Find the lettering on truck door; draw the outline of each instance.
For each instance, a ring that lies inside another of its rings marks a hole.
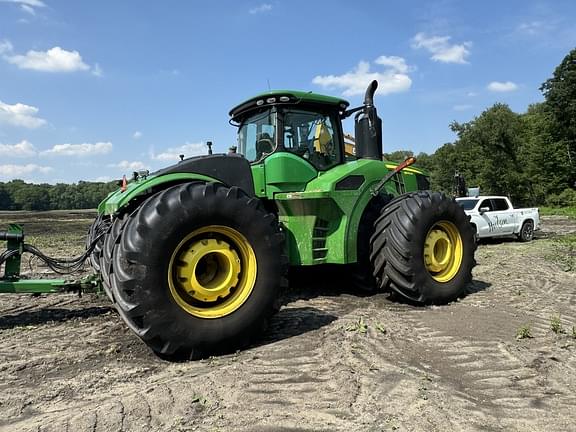
[[[495,224],[495,233],[504,235],[513,234],[514,230],[514,215],[512,210],[509,205],[507,200],[503,198],[493,198],[492,201],[492,206],[493,210],[491,213],[491,217]]]
[[[478,224],[478,233],[480,237],[488,237],[492,235],[493,231],[493,227],[494,225],[490,215],[493,209],[491,199],[485,199],[479,204],[478,210],[483,209],[483,208],[488,210],[479,216],[484,220],[484,223]]]

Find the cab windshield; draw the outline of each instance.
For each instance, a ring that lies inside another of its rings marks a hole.
[[[242,154],[249,162],[256,162],[262,159],[275,150],[277,145],[276,134],[276,114],[274,110],[269,109],[252,115],[246,118],[241,124],[238,131],[238,153]]]

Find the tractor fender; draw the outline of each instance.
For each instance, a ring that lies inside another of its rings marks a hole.
[[[347,242],[346,247],[346,262],[351,263],[357,262],[358,258],[358,252],[360,237],[362,237],[361,232],[363,233],[366,229],[371,230],[373,226],[365,227],[360,227],[361,223],[371,223],[375,222],[366,219],[366,213],[370,213],[374,211],[374,206],[379,206],[378,211],[397,194],[390,183],[386,184],[379,195],[375,196],[372,195],[372,188],[378,182],[375,180],[364,187],[360,197],[357,201],[350,215],[347,226],[346,235]]]
[[[111,215],[138,199],[138,203],[143,198],[174,185],[193,181],[214,182],[223,183],[212,177],[189,173],[172,173],[167,175],[156,176],[130,183],[125,191],[119,189],[111,194],[103,201],[99,204],[98,211],[101,214]]]

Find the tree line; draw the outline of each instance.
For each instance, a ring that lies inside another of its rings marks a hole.
[[[468,187],[479,186],[483,194],[508,195],[517,205],[529,205],[576,206],[576,49],[573,49],[556,68],[551,78],[545,81],[540,88],[545,98],[544,102],[530,105],[525,113],[514,113],[507,104],[498,103],[487,109],[471,121],[464,123],[453,122],[450,127],[457,135],[455,142],[444,144],[432,154],[422,153],[416,156],[418,165],[430,171],[432,190],[452,191],[456,172],[464,175]],[[385,154],[385,159],[400,160],[413,155],[411,151],[406,150]]]
[[[99,182],[87,182],[81,181],[76,184],[65,184],[61,183],[53,185],[47,184],[30,184],[18,179],[5,183],[0,183],[0,210],[52,210],[83,209],[96,208],[100,202],[112,191],[118,189],[118,182],[103,183]]]

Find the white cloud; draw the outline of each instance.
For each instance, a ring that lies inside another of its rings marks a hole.
[[[494,92],[510,92],[515,90],[519,87],[514,82],[508,81],[504,82],[492,81],[494,82],[491,82],[487,85],[487,89]]]
[[[181,146],[170,148],[158,154],[154,154],[152,151],[150,155],[151,159],[163,161],[170,161],[175,162],[180,160],[179,156],[182,154],[186,157],[196,156],[204,154],[207,154],[207,146],[203,143],[187,143]]]
[[[29,6],[32,7],[45,7],[46,5],[43,1],[39,0],[0,0],[0,2],[11,3],[12,3]]]
[[[0,101],[0,124],[6,124],[33,129],[37,128],[45,124],[46,120],[36,117],[39,110],[38,108],[20,103],[12,105]]]
[[[82,58],[78,51],[67,51],[57,46],[45,51],[38,51],[30,50],[24,55],[4,55],[4,59],[8,62],[17,66],[21,69],[25,69],[49,72],[69,72],[90,70],[90,66],[83,62]]]
[[[133,138],[133,139],[137,140],[141,138],[143,135],[141,131],[135,131],[132,136]]]
[[[0,176],[13,178],[33,173],[38,173],[45,174],[53,171],[53,167],[44,166],[40,166],[35,164],[17,165],[7,164],[5,165],[0,165]]]
[[[31,14],[29,15],[35,16],[36,12],[35,8],[45,7],[46,5],[45,3],[39,0],[0,0],[0,3],[10,3],[20,5],[20,9],[26,13]]]
[[[132,161],[132,162],[125,160],[122,161],[116,164],[109,164],[108,167],[121,169],[122,170],[137,171],[146,169],[147,167],[143,162],[139,161]]]
[[[0,157],[31,157],[37,155],[37,149],[31,143],[26,140],[24,140],[16,144],[0,144]]]
[[[21,69],[33,70],[47,72],[64,72],[91,71],[94,76],[102,76],[102,68],[97,64],[91,66],[85,63],[78,51],[68,51],[58,46],[51,48],[46,51],[40,51],[30,50],[24,55],[14,53],[13,45],[7,39],[0,42],[0,54],[5,61],[16,66]]]
[[[102,77],[103,73],[103,72],[99,64],[97,62],[92,68],[92,75],[96,76],[97,77]]]
[[[81,156],[79,157],[87,156],[107,154],[111,152],[113,147],[111,142],[96,142],[98,143],[66,144],[59,144],[52,147],[52,149],[41,152],[41,155],[54,156]]]
[[[460,44],[450,44],[451,36],[428,36],[423,33],[418,33],[413,37],[411,47],[417,49],[424,48],[432,54],[431,60],[446,63],[458,63],[463,64],[468,63],[467,58],[470,54],[471,42],[464,42]]]
[[[6,40],[2,40],[1,42],[0,40],[0,55],[6,53],[10,52],[13,50],[13,46],[10,41]]]
[[[36,14],[36,12],[34,8],[26,4],[22,4],[20,8],[25,12],[33,16],[37,15]]]
[[[362,60],[355,69],[342,75],[337,75],[317,76],[313,78],[312,82],[317,85],[327,88],[342,88],[344,96],[362,95],[372,80],[378,80],[378,92],[381,94],[387,94],[405,91],[411,87],[412,81],[408,74],[410,70],[403,58],[395,56],[381,56],[376,59],[374,63],[384,66],[384,70],[379,72],[371,72],[369,63]]]
[[[109,176],[100,176],[92,180],[94,182],[102,182],[106,183],[112,181],[113,179]]]
[[[260,5],[249,10],[249,13],[252,14],[256,14],[268,12],[272,10],[272,5],[267,3],[264,3]]]

